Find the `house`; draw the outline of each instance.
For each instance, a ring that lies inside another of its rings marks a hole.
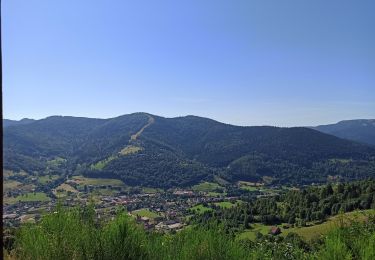
[[[155,229],[160,231],[165,230],[169,227],[163,222],[158,223],[156,226],[155,224]]]
[[[273,235],[277,235],[281,233],[281,229],[278,227],[271,227],[270,232],[269,230],[269,234]]]
[[[176,224],[172,224],[168,225],[168,228],[171,230],[175,230],[179,229],[183,227],[183,224],[179,223],[174,223]]]
[[[145,217],[141,217],[140,220],[145,223],[148,223],[150,220],[150,218],[143,216]]]
[[[4,214],[3,217],[3,219],[15,219],[19,216],[16,214]]]

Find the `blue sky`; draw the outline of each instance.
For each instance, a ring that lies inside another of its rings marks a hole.
[[[3,67],[4,78],[3,87],[4,117],[13,119],[30,118],[42,118],[52,115],[68,115],[106,118],[139,111],[170,117],[190,114],[208,117],[224,122],[242,125],[273,125],[280,126],[313,125],[336,122],[343,119],[364,118],[375,118],[375,1],[319,0],[312,1],[294,0],[223,1],[217,0],[162,1],[86,0],[10,0],[2,2]]]

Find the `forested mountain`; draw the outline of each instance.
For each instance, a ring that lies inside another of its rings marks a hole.
[[[15,120],[4,119],[3,122],[3,127],[5,127],[13,125],[17,125],[28,124],[33,122],[36,120],[32,119],[25,118],[20,120],[19,121]]]
[[[266,175],[268,180],[274,183],[283,183],[287,182],[300,183],[323,182],[329,177],[353,179],[375,176],[375,148],[362,144],[345,140],[307,128],[247,127],[228,125],[210,119],[193,116],[173,118],[165,118],[143,113],[136,113],[109,119],[98,119],[55,116],[26,124],[4,127],[4,168],[17,171],[22,170],[28,172],[43,173],[48,169],[50,162],[58,158],[65,159],[64,169],[68,174],[79,173],[87,176],[120,178],[129,185],[141,185],[159,187],[186,186],[218,176],[231,182],[239,180],[254,180],[261,181]]]
[[[342,138],[359,142],[367,144],[374,145],[375,147],[375,119],[360,119],[356,120],[349,120],[341,121],[335,124],[323,125],[318,126],[313,128],[324,133],[330,134]]]

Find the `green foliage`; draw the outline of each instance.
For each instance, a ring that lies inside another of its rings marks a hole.
[[[99,259],[144,259],[149,257],[147,236],[146,233],[123,213],[118,216],[114,221],[109,223],[101,230],[101,234],[100,239],[102,248],[97,254],[100,256]]]
[[[224,207],[219,207],[214,210],[204,212],[196,215],[192,218],[192,222],[201,225],[208,223],[212,220],[225,223],[227,228],[235,232],[242,229],[247,219],[267,225],[277,225],[283,223],[287,223],[299,226],[304,226],[309,222],[320,222],[324,221],[330,216],[336,215],[340,212],[349,212],[355,210],[375,209],[375,180],[360,181],[347,183],[341,183],[334,187],[330,184],[320,187],[314,186],[301,190],[291,190],[281,195],[272,197],[260,198],[239,204],[229,209]]]
[[[98,231],[94,228],[92,208],[81,211],[78,209],[67,211],[58,206],[55,213],[45,216],[39,225],[27,225],[21,228],[17,236],[16,245],[16,250],[17,256],[21,259],[71,259],[78,258],[82,259],[95,257],[95,253],[93,248],[97,247],[98,238]]]
[[[167,248],[165,258],[162,254],[159,259],[182,259],[186,260],[193,259],[245,259],[249,257],[249,253],[239,244],[234,241],[220,230],[219,226],[214,226],[208,229],[203,229],[199,228],[195,229],[182,231],[181,233],[170,239],[166,245]]]
[[[337,260],[344,259],[364,259],[369,260],[375,258],[375,233],[374,216],[372,216],[368,222],[363,224],[358,223],[354,222],[349,225],[342,226],[332,230],[326,237],[319,253],[318,254],[319,259],[333,259]]]
[[[224,225],[213,222],[205,227],[199,226],[192,228],[186,229],[174,235],[164,235],[146,232],[122,211],[114,220],[106,223],[100,223],[95,220],[95,212],[92,206],[81,209],[64,209],[58,206],[55,213],[45,216],[40,223],[25,225],[17,232],[14,248],[10,255],[17,259],[171,259],[294,259],[374,259],[375,253],[375,217],[370,218],[367,223],[353,223],[336,227],[322,240],[315,245],[306,244],[298,235],[291,234],[284,238],[267,235],[258,236],[255,242],[247,240],[236,241],[226,233]]]

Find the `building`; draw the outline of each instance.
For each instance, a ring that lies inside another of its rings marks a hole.
[[[269,234],[274,235],[279,235],[281,233],[281,229],[278,227],[271,227],[270,232],[269,230]]]

